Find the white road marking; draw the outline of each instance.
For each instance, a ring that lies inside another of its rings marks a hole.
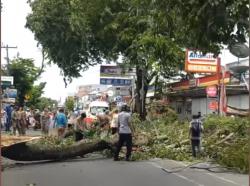
[[[217,178],[224,181],[225,182],[226,182],[239,186],[247,186],[245,185],[241,185],[231,180],[221,177],[211,173],[205,173],[209,175]]]
[[[177,173],[170,173],[178,177],[190,182],[198,186],[204,186],[204,185],[197,182],[192,179],[186,177]],[[165,169],[166,171],[171,172],[171,170],[169,170],[160,166],[157,164],[153,162],[150,162],[150,164],[156,167],[161,169]]]

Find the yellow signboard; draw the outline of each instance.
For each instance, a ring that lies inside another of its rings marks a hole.
[[[219,70],[219,58],[215,58],[213,54],[210,53],[204,54],[203,53],[199,51],[194,51],[188,50],[186,51],[185,64],[185,70],[186,72],[201,73],[217,73]]]

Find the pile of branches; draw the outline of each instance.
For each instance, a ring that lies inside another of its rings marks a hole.
[[[248,157],[249,159],[249,135],[250,123],[249,118],[245,118],[235,117],[237,118],[227,117],[211,116],[205,119],[204,125],[206,130],[204,134],[204,153],[210,157],[214,159],[219,163],[229,167],[235,168],[243,172],[248,172],[249,168]]]
[[[241,172],[246,172],[249,170],[248,157],[248,135],[250,124],[249,118],[241,118],[223,117],[212,115],[204,119],[204,131],[202,139],[202,151],[198,158],[201,160],[213,160],[222,165],[232,168],[234,168]],[[194,161],[198,160],[191,156],[191,146],[188,133],[189,133],[189,122],[180,122],[177,120],[173,120],[174,116],[170,114],[162,118],[158,117],[152,118],[151,120],[140,122],[138,116],[134,115],[133,122],[137,135],[143,134],[143,135],[148,137],[147,141],[148,143],[141,146],[134,154],[134,159],[165,158],[167,158],[184,161]]]

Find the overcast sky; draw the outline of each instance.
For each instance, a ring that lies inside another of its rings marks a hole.
[[[22,58],[34,58],[36,66],[41,66],[41,50],[37,47],[37,43],[34,39],[33,33],[24,27],[26,21],[26,17],[31,10],[27,3],[26,4],[27,0],[2,0],[3,7],[2,12],[2,45],[17,46],[18,48],[9,50],[10,58],[12,58],[17,55],[17,51]],[[59,100],[61,96],[62,101],[68,94],[74,93],[79,85],[88,84],[99,84],[99,66],[94,67],[83,73],[82,72],[83,77],[76,79],[66,88],[64,86],[63,78],[60,74],[60,69],[55,65],[47,66],[39,81],[42,82],[47,82],[45,90],[44,96]],[[221,56],[222,60],[222,64],[238,60],[227,51],[223,51]],[[3,63],[6,63],[5,57],[6,53],[5,49],[2,49],[2,59]]]
[[[35,41],[33,33],[29,30],[24,27],[26,21],[26,17],[31,10],[27,3],[26,4],[27,0],[2,0],[3,7],[2,12],[2,45],[17,46],[17,49],[9,49],[10,59],[17,55],[17,51],[20,55],[20,57],[27,58],[34,58],[36,66],[40,66],[42,57],[41,56],[41,50],[37,46],[37,41]],[[60,74],[59,68],[55,65],[47,66],[45,70],[38,82],[47,82],[45,90],[44,96],[59,100],[61,96],[63,100],[68,94],[74,93],[79,85],[86,84],[99,84],[99,67],[97,66],[83,73],[83,77],[76,79],[66,88],[64,86],[63,78]],[[4,57],[6,57],[6,50],[2,48],[2,59],[3,63],[7,63]]]

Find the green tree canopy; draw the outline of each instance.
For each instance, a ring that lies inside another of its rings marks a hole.
[[[183,33],[178,39],[182,39],[183,46],[188,48],[192,48],[201,50],[205,52],[212,52],[216,54],[220,53],[221,48],[223,48],[222,44],[227,45],[231,45],[235,43],[242,43],[246,42],[246,38],[249,32],[249,0],[209,0],[205,1],[201,0],[188,0],[184,1],[180,0],[172,1],[172,3],[174,9],[178,15],[177,19],[180,26],[178,29],[181,29]],[[163,1],[165,6],[169,6],[167,1]]]
[[[149,64],[156,61],[160,64],[165,63],[166,58],[169,64],[167,66],[175,65],[176,61],[180,62],[180,59],[175,60],[176,57],[175,52],[180,48],[173,42],[174,34],[174,29],[170,29],[175,25],[165,16],[170,16],[165,13],[157,12],[156,7],[151,11],[153,4],[148,1],[141,1],[143,2],[128,0],[130,1],[96,0],[91,1],[85,0],[80,1],[78,0],[35,0],[30,3],[33,12],[27,18],[27,22],[26,26],[35,34],[35,37],[42,46],[48,57],[51,61],[55,63],[62,69],[65,76],[72,77],[78,77],[80,71],[85,69],[92,65],[102,62],[102,59],[116,59],[120,54],[131,63],[140,65],[145,63],[145,58],[151,58],[146,60]],[[169,67],[164,70],[169,73]],[[172,11],[169,8],[169,13]],[[162,65],[164,68],[166,65]]]
[[[35,103],[31,105],[34,108],[36,108],[40,110],[44,110],[44,108],[48,108],[49,110],[53,111],[57,109],[57,105],[58,105],[57,101],[50,98],[42,97],[40,97]]]
[[[248,4],[247,0],[211,0],[207,1],[199,0],[175,0],[104,0],[33,0],[30,4],[32,12],[27,18],[27,22],[26,26],[34,33],[37,40],[42,46],[47,58],[57,65],[62,69],[64,76],[68,78],[80,76],[80,71],[105,60],[116,60],[119,56],[123,56],[123,63],[131,67],[136,67],[137,79],[136,83],[137,93],[137,101],[141,100],[140,89],[145,89],[142,84],[146,87],[155,75],[168,77],[175,74],[182,68],[184,56],[183,50],[186,48],[192,48],[199,49],[206,52],[209,51],[218,54],[222,44],[229,44],[233,42],[244,42],[248,26],[247,22],[248,12]],[[138,107],[137,111],[144,110]]]
[[[74,109],[74,97],[67,97],[66,101],[65,102],[65,106],[67,111],[73,111]]]
[[[26,99],[27,102],[27,106],[34,106],[40,102],[40,99],[43,93],[44,93],[43,89],[45,88],[46,84],[44,81],[43,83],[41,83],[38,85],[33,85],[32,88],[27,94],[28,99]]]
[[[34,64],[34,60],[32,59],[17,58],[13,60],[12,60],[9,66],[9,75],[14,77],[14,85],[15,87],[18,91],[18,98],[17,100],[20,105],[22,105],[24,104],[25,96],[29,94],[33,87],[34,82],[36,81],[40,72],[40,69],[35,66]]]
[[[123,61],[130,66],[136,67],[137,71],[137,100],[140,101],[140,90],[142,87],[142,79],[145,79],[145,87],[155,75],[159,73],[165,76],[175,73],[183,60],[183,53],[180,46],[175,41],[175,25],[171,17],[175,14],[169,6],[167,12],[157,12],[159,5],[147,0],[142,1],[130,0],[126,1],[112,0],[95,0],[91,1],[85,0],[74,0],[70,1],[66,0],[36,0],[30,3],[33,12],[27,18],[27,26],[35,35],[35,37],[42,46],[48,57],[62,69],[65,76],[71,77],[75,77],[79,76],[79,71],[89,66],[101,62],[101,59],[114,60],[123,55]],[[138,112],[142,109],[138,107]]]

